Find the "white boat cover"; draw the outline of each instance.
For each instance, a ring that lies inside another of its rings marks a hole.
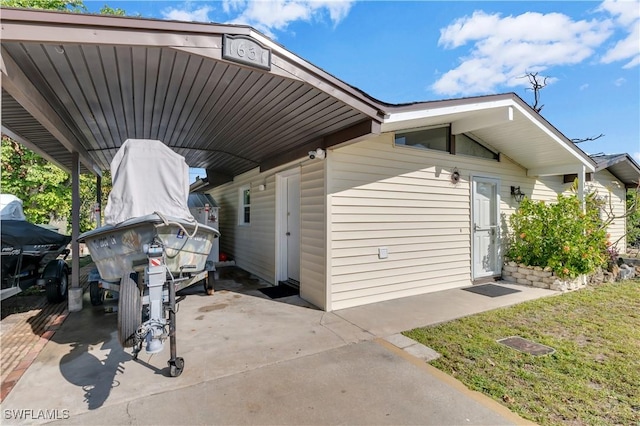
[[[187,202],[189,194],[189,169],[184,158],[160,141],[143,139],[127,139],[120,148],[111,163],[112,187],[105,210],[105,223],[114,226],[128,219],[144,216],[158,212],[166,216],[191,221],[195,220],[189,210]]]
[[[25,221],[26,219],[23,210],[23,203],[20,199],[13,195],[9,194],[0,194],[0,220],[18,220]]]

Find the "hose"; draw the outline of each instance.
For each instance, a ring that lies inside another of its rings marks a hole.
[[[181,223],[172,221],[169,221],[164,215],[157,211],[153,212],[159,217],[160,217],[163,222],[164,226],[174,225],[178,226],[185,234],[189,238],[193,238],[196,234],[198,230],[199,224],[195,219],[193,220],[194,224],[195,224],[193,233],[190,235]]]

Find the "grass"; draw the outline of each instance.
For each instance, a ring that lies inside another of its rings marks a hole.
[[[519,415],[542,425],[615,425],[640,425],[640,279],[608,284],[536,300],[464,318],[436,326],[411,330],[404,334],[439,352],[443,357],[431,362],[433,366],[457,378],[470,388],[484,393],[500,402]],[[522,353],[496,342],[496,340],[510,336],[520,336],[556,349],[555,353],[538,357]]]

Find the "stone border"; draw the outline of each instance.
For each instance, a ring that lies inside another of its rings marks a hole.
[[[640,274],[640,266],[633,267],[623,263],[619,266],[614,264],[612,271],[607,271],[600,268],[590,275],[581,275],[573,279],[564,279],[559,277],[554,274],[550,267],[529,266],[524,264],[519,264],[513,261],[508,261],[503,265],[502,274],[502,279],[507,282],[514,283],[558,291],[570,291],[585,287],[587,284],[594,285],[598,285],[607,282],[611,282],[632,279]]]
[[[587,278],[584,274],[572,279],[564,279],[559,277],[554,274],[550,267],[543,268],[538,266],[530,266],[510,261],[504,264],[502,272],[502,279],[508,282],[531,286],[539,288],[555,290],[556,291],[570,291],[585,287],[587,283]]]

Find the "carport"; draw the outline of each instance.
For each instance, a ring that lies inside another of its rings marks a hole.
[[[2,8],[2,132],[70,173],[72,177],[72,250],[78,252],[79,193],[78,178],[80,173],[94,173],[100,183],[102,170],[107,170],[120,145],[128,138],[161,140],[185,158],[190,167],[207,169],[208,187],[231,181],[233,177],[257,167],[264,171],[304,156],[312,149],[329,147],[377,133],[384,116],[377,101],[300,58],[253,29],[245,26],[177,22],[123,17]],[[78,257],[73,256],[72,287],[79,286]]]

